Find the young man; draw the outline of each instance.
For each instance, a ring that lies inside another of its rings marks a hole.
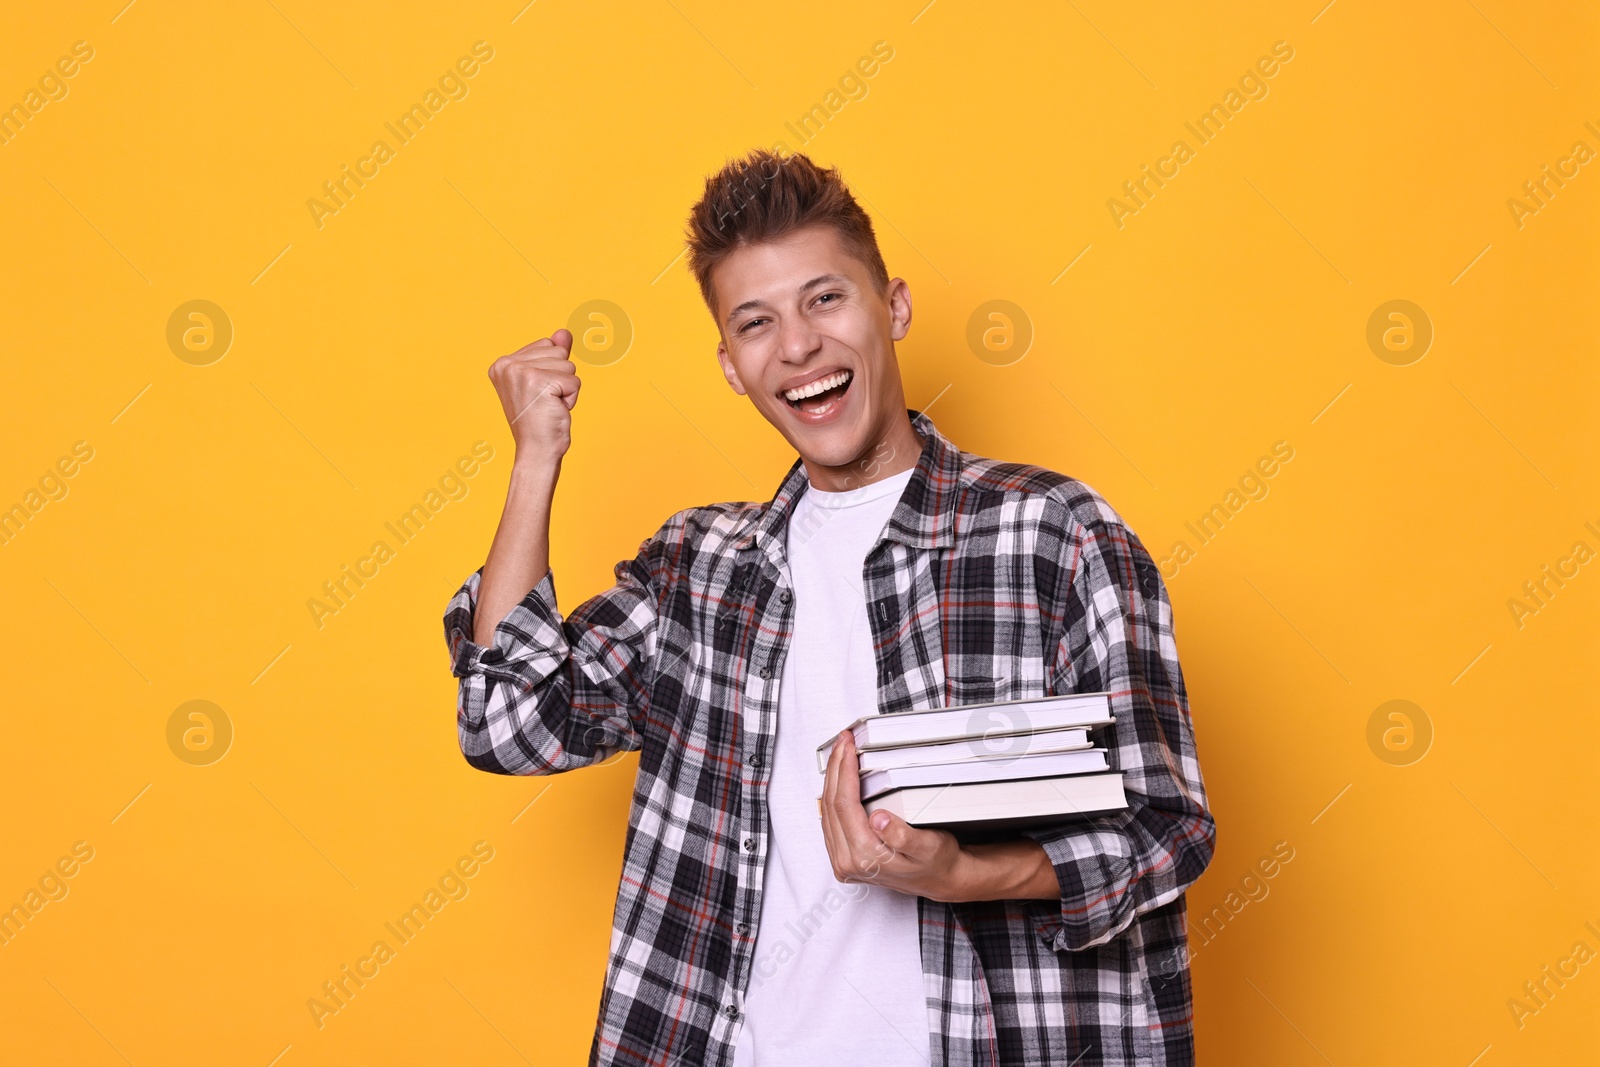
[[[770,501],[717,504],[680,510],[615,569],[616,584],[561,618],[547,557],[551,503],[579,389],[565,329],[496,361],[489,371],[517,444],[507,503],[485,565],[451,599],[443,623],[459,686],[458,743],[472,767],[503,774],[550,774],[598,763],[618,750],[639,750],[639,765],[591,1064],[819,1065],[1190,1064],[1194,1058],[1183,893],[1208,865],[1214,845],[1166,593],[1156,564],[1117,513],[1086,484],[1035,465],[1001,462],[958,450],[923,413],[906,408],[895,348],[913,317],[908,283],[888,276],[869,220],[833,170],[757,151],[710,178],[689,222],[690,264],[718,327],[723,375],[799,453]],[[861,715],[1080,691],[1110,691],[1116,719],[1109,750],[1129,794],[1127,811],[1070,818],[998,843],[962,847],[950,833],[864,813],[848,723]],[[824,777],[815,769],[816,746],[838,734]]]

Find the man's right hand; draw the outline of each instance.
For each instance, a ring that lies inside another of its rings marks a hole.
[[[549,536],[551,508],[561,460],[570,445],[570,412],[577,400],[580,383],[569,354],[573,338],[569,330],[562,329],[493,362],[488,372],[504,410],[516,447],[504,510],[482,573],[474,622],[474,641],[489,647],[498,624],[549,571]]]
[[[573,339],[569,330],[559,328],[549,337],[543,338],[495,361],[487,371],[509,423],[519,459],[556,465],[570,446],[571,410],[576,404],[581,383],[569,354]]]

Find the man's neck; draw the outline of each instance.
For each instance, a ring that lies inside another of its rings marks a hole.
[[[897,419],[891,420],[889,427],[872,442],[854,462],[841,466],[826,466],[804,459],[810,485],[824,492],[841,492],[862,487],[916,466],[925,442],[912,425],[909,417],[902,408]]]

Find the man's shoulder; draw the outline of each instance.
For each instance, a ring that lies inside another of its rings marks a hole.
[[[732,551],[759,519],[765,507],[764,502],[731,501],[704,504],[683,508],[669,516],[653,537],[664,546],[677,546],[689,549],[696,553],[719,553]]]
[[[1001,460],[962,451],[962,484],[974,502],[971,506],[981,511],[995,508],[1010,509],[1043,525],[1062,527],[1059,532],[1070,535],[1074,529],[1114,527],[1128,528],[1127,523],[1096,489],[1080,479],[1037,464]]]

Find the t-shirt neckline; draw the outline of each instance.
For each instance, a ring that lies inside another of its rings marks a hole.
[[[903,490],[917,469],[913,467],[857,488],[837,492],[820,490],[807,481],[807,492],[801,499],[809,497],[814,506],[831,509],[844,508],[876,500],[893,492]]]

